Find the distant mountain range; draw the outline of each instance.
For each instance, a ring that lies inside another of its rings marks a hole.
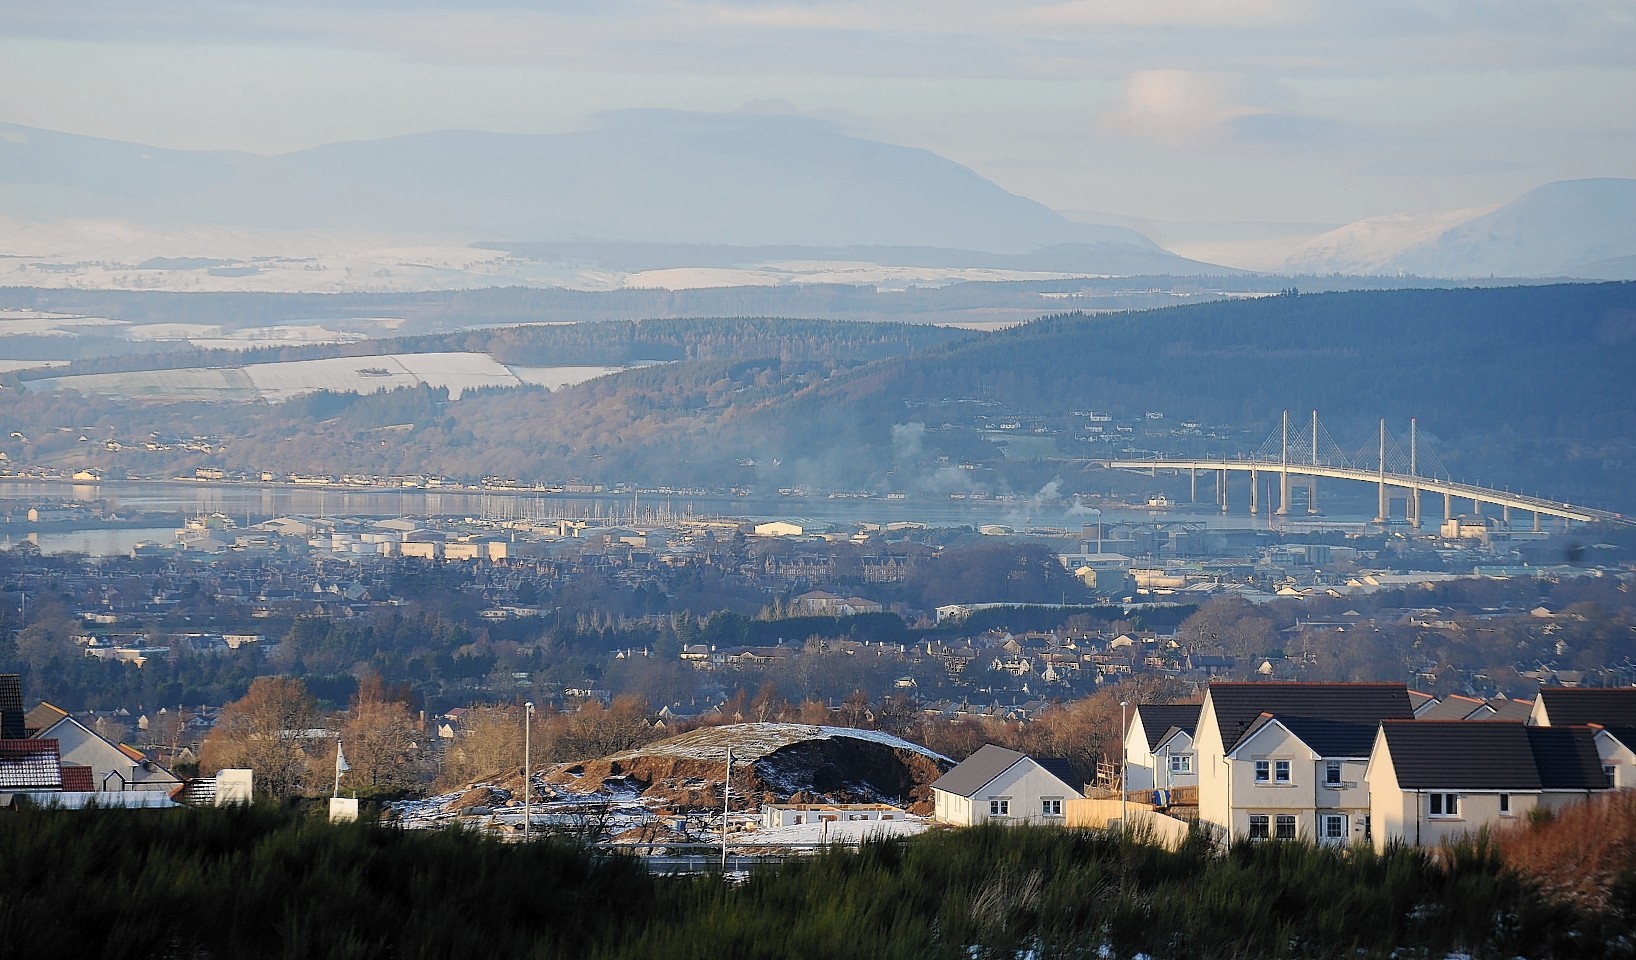
[[[1497,208],[1482,208],[1419,216],[1402,215],[1365,219],[1318,236],[1276,267],[1288,273],[1403,274],[1433,277],[1552,277],[1594,279],[1636,279],[1636,179],[1603,178],[1551,182]]]
[[[508,243],[609,241],[653,244],[924,247],[1016,256],[1054,247],[1076,272],[1190,274],[1227,272],[1169,254],[1132,229],[1074,223],[1037,202],[1010,193],[969,169],[930,152],[851,136],[828,124],[794,117],[636,111],[607,115],[593,129],[545,136],[449,131],[328,145],[270,158],[243,153],[178,151],[0,124],[0,216],[39,220],[118,220],[295,230],[317,229]]]
[[[0,256],[0,284],[95,288],[323,292],[469,288],[474,286],[683,287],[835,282],[921,285],[1059,275],[1231,276],[1247,269],[1279,274],[1620,279],[1636,277],[1636,179],[1590,179],[1550,183],[1498,208],[1374,217],[1318,234],[1267,236],[1253,224],[1236,224],[1238,243],[1221,235],[1171,253],[1122,221],[1078,223],[933,152],[860,138],[822,121],[794,116],[653,111],[607,113],[585,131],[540,135],[447,131],[333,144],[276,156],[166,149],[0,123]],[[191,268],[176,259],[223,261]],[[811,265],[852,264],[843,271]]]

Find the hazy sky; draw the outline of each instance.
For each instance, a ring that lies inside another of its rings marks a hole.
[[[546,132],[573,129],[600,111],[633,107],[800,112],[834,120],[858,135],[932,149],[1024,195],[1065,211],[1103,211],[1161,219],[1344,221],[1372,214],[1431,211],[1503,201],[1551,179],[1636,175],[1636,7],[1634,0],[1077,0],[954,0],[779,3],[756,0],[565,1],[281,0],[253,4],[219,0],[0,0],[1,121],[175,147],[280,152],[332,141],[445,128]]]

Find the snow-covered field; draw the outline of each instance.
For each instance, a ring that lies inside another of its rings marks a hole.
[[[125,328],[129,326],[128,321],[105,318],[38,312],[30,310],[0,310],[0,337],[11,336],[71,335],[91,331],[101,333],[118,332],[107,328]]]
[[[276,230],[181,224],[159,227],[120,221],[69,221],[44,223],[0,217],[0,286],[200,292],[402,292],[506,286],[555,287],[591,291],[637,288],[687,289],[788,284],[873,284],[885,287],[941,286],[968,280],[1044,280],[1076,275],[979,268],[893,266],[851,261],[772,261],[728,267],[620,271],[577,260],[544,261],[468,246],[466,238],[396,236],[328,230]]]
[[[417,353],[254,364],[233,368],[198,368],[68,376],[34,381],[29,388],[40,392],[69,387],[87,395],[132,399],[278,401],[321,390],[365,394],[421,384],[447,388],[452,398],[481,387],[541,384],[554,389],[618,371],[615,367],[595,366],[521,368],[527,375],[518,374],[484,353]]]

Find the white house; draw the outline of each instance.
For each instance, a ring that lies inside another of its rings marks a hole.
[[[1539,691],[1528,720],[1529,725],[1545,726],[1583,725],[1593,723],[1608,727],[1636,727],[1636,688],[1543,687]]]
[[[1591,729],[1595,730],[1595,743],[1602,769],[1615,789],[1627,789],[1636,788],[1636,727],[1608,727],[1592,724]]]
[[[1379,724],[1386,719],[1412,719],[1411,704],[1405,684],[1351,683],[1216,683],[1209,685],[1194,738],[1197,757],[1200,821],[1212,826],[1220,839],[1298,838],[1347,843],[1369,835],[1370,796],[1364,777]]]
[[[62,764],[90,768],[94,791],[117,792],[131,790],[169,791],[180,785],[180,779],[133,747],[108,741],[70,716],[67,712],[49,703],[43,702],[27,714],[27,723],[35,738],[57,740]]]
[[[1495,829],[1522,823],[1535,809],[1554,809],[1578,802],[1612,785],[1602,770],[1592,727],[1535,727],[1503,722],[1386,720],[1378,730],[1367,771],[1373,843],[1380,850],[1393,841],[1429,846],[1484,828]]]
[[[937,821],[958,826],[972,826],[988,822],[1047,824],[1063,824],[1066,800],[1082,798],[1082,791],[1070,785],[1073,777],[1065,762],[1058,760],[1036,760],[1016,751],[989,744],[933,782],[934,816]]]
[[[1594,740],[1600,757],[1603,770],[1617,787],[1636,787],[1636,688],[1573,688],[1547,687],[1540,690],[1528,720],[1529,725],[1545,726],[1590,725],[1598,730]]]
[[[1128,772],[1127,790],[1148,790],[1195,786],[1197,779],[1194,738],[1202,704],[1142,704],[1135,708],[1126,732],[1125,747]]]

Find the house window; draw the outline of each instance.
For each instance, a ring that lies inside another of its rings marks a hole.
[[[1174,754],[1170,756],[1170,771],[1173,773],[1187,774],[1192,772],[1192,755],[1188,754]]]
[[[1434,817],[1459,817],[1459,795],[1452,793],[1433,793],[1428,796],[1428,815]]]
[[[1009,816],[1009,799],[991,799],[990,804],[990,817],[1005,817]]]
[[[1289,760],[1278,760],[1274,762],[1275,782],[1287,784],[1291,782],[1291,765]]]
[[[1498,797],[1498,808],[1501,816],[1511,816],[1510,794],[1500,794]]]
[[[1251,814],[1249,818],[1249,838],[1253,840],[1261,840],[1268,839],[1270,834],[1269,828],[1270,822],[1268,815]]]
[[[1270,782],[1270,762],[1265,760],[1257,760],[1255,763],[1255,782],[1260,783],[1265,783]]]
[[[1292,815],[1276,815],[1276,831],[1275,838],[1282,840],[1294,840],[1296,836],[1296,817]]]
[[[1051,817],[1058,817],[1062,816],[1062,799],[1042,798],[1042,812],[1044,816]]]
[[[1325,780],[1326,785],[1331,786],[1340,786],[1342,783],[1342,762],[1338,760],[1331,760],[1326,761]]]
[[[1346,823],[1347,819],[1345,815],[1336,815],[1331,814],[1322,816],[1321,821],[1322,838],[1327,841],[1343,841],[1347,838]]]

